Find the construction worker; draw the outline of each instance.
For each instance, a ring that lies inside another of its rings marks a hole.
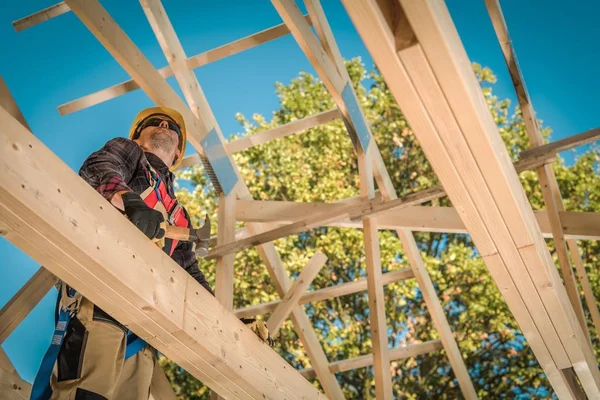
[[[183,118],[176,110],[164,107],[153,107],[141,111],[134,120],[129,133],[129,139],[117,138],[111,140],[87,158],[78,174],[121,212],[150,239],[154,241],[209,292],[213,293],[198,265],[192,243],[165,238],[164,223],[187,227],[190,222],[189,214],[177,201],[173,188],[174,176],[172,172],[182,160],[186,145],[186,130]],[[121,400],[148,400],[151,380],[156,361],[155,350],[104,311],[63,282],[59,293],[57,312],[58,321],[51,345],[42,362],[32,389],[31,399],[90,400],[112,399]],[[262,339],[273,343],[263,324],[253,320],[244,320]]]

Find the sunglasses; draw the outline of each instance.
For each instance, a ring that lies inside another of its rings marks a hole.
[[[150,117],[145,120],[139,125],[138,132],[149,126],[159,126],[165,120],[168,124],[168,128],[173,131],[177,133],[178,137],[181,138],[181,133],[179,125],[169,119],[160,117]]]

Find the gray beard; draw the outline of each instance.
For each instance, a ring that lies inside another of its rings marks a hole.
[[[157,151],[161,150],[164,152],[169,153],[175,150],[176,144],[168,133],[161,129],[158,129],[151,133],[149,146],[152,150]]]

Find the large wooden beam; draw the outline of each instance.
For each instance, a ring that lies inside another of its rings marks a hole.
[[[253,48],[259,45],[284,36],[290,33],[285,24],[280,24],[210,50],[194,55],[184,60],[188,69],[194,69]],[[67,115],[101,103],[141,88],[134,78],[95,92],[69,102],[58,107],[59,115]],[[164,79],[174,75],[170,65],[168,65],[157,70]],[[307,21],[310,25],[310,18],[306,16]]]
[[[364,116],[338,48],[319,0],[304,0],[320,40],[320,45],[312,33],[300,19],[297,7],[288,0],[272,0],[286,24],[290,27],[290,31],[323,81],[326,87],[343,114],[346,126],[360,158],[360,149],[369,155],[372,163],[372,170],[384,199],[394,201],[397,197],[392,181],[386,168],[383,159]],[[446,336],[443,342],[447,349],[450,363],[456,375],[463,394],[467,398],[476,398],[474,387],[451,332],[445,315],[440,312],[439,301],[420,255],[418,252],[410,257],[414,274],[419,281],[421,290],[429,295],[423,296],[432,315],[434,324],[441,334]],[[411,232],[404,230],[396,230],[404,249],[413,249],[417,246]],[[335,67],[336,71],[331,68],[330,63]]]
[[[434,340],[426,342],[411,344],[391,349],[388,352],[390,361],[394,361],[422,355],[441,350],[444,348],[440,340]],[[371,354],[345,360],[337,361],[330,363],[330,370],[336,373],[345,372],[351,370],[362,368],[373,365],[373,355]],[[314,377],[314,372],[312,368],[308,368],[299,371],[302,375],[309,379]]]
[[[598,388],[594,382],[597,374],[580,327],[572,324],[575,316],[568,300],[565,307],[566,295],[528,203],[483,97],[446,8],[441,1],[400,1],[420,44],[397,51],[394,34],[375,1],[343,0],[345,6],[398,103],[414,130],[436,172],[444,184],[453,203],[460,211],[461,217],[542,366],[559,395],[568,398],[577,396],[563,370],[573,365],[589,394],[595,397]]]
[[[178,109],[190,118],[200,122],[203,126],[216,132],[220,146],[224,149],[224,154],[232,165],[237,179],[235,191],[240,199],[251,199],[250,191],[243,181],[231,156],[224,148],[225,141],[215,118],[195,76],[180,60],[185,60],[185,53],[178,39],[162,5],[159,1],[143,2],[151,9],[152,17],[151,21],[162,49],[165,54],[188,103],[193,113],[189,113],[182,104]],[[313,365],[318,372],[319,380],[327,395],[333,399],[340,399],[344,397],[340,386],[336,378],[327,368],[328,361],[317,336],[303,308],[297,307],[292,313],[291,318],[297,333]],[[267,267],[278,294],[283,297],[286,291],[291,287],[292,283],[275,248],[271,243],[259,248],[259,255]],[[140,53],[121,52],[114,48],[116,42],[127,42],[131,50],[136,48],[122,31],[118,30],[120,41],[106,40],[107,38],[98,26],[104,26],[110,17],[104,12],[104,18],[95,18],[95,23],[89,25],[91,29],[101,40],[109,43],[107,48],[117,50],[112,53],[117,59],[141,57]],[[138,68],[139,73],[132,75],[140,84],[142,89],[156,79],[161,79],[150,64],[145,68]],[[98,11],[91,8],[82,14],[81,20],[98,15]],[[248,231],[255,233],[265,228],[256,224],[247,224]],[[203,152],[201,142],[197,139],[190,140],[199,153]],[[176,96],[174,91],[169,87],[164,89],[164,96]],[[164,104],[164,97],[157,100],[158,104]],[[192,136],[198,135],[197,131],[191,130]],[[113,21],[113,31],[117,28]],[[124,65],[129,65],[129,61],[125,61]],[[150,63],[144,58],[144,63]]]
[[[334,286],[324,288],[302,294],[299,300],[299,304],[305,304],[334,298],[356,293],[367,290],[367,283],[366,279],[361,279],[356,281],[348,282]],[[270,302],[247,307],[238,309],[234,311],[235,315],[239,317],[251,317],[272,312],[281,303],[281,299]],[[414,278],[411,268],[403,268],[403,269],[382,274],[381,283],[385,285],[407,279]]]
[[[26,283],[9,301],[0,311],[0,343],[4,342],[14,330],[25,318],[30,312],[41,300],[48,292],[57,281],[57,278],[49,271],[43,267],[40,268]]]
[[[30,400],[31,385],[27,382],[21,379],[18,375],[3,368],[0,368],[0,393],[3,400]]]
[[[583,262],[575,241],[566,239],[560,217],[560,211],[564,213],[565,209],[555,175],[551,165],[547,165],[537,168],[538,178],[548,214],[564,283],[571,302],[583,331],[592,346],[585,316],[569,255],[569,250],[576,266],[580,281],[596,330],[600,335],[600,315]],[[516,54],[512,44],[500,5],[498,0],[486,0],[486,5],[498,39],[517,94],[530,144],[532,148],[543,146],[543,138],[538,125],[532,103],[527,91],[522,74],[518,65]],[[594,134],[588,133],[583,135],[588,139]]]
[[[8,227],[5,237],[56,275],[124,324],[149,343],[210,387],[229,398],[253,398],[276,394],[281,397],[300,398],[304,395],[317,398],[321,395],[283,360],[171,259],[153,244],[92,188],[4,110],[0,110],[0,218]]]

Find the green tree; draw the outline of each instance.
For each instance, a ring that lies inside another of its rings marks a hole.
[[[416,239],[480,398],[551,397],[551,388],[520,330],[467,234],[416,233]],[[342,121],[334,121],[299,134],[236,153],[234,157],[254,199],[331,202],[359,194],[357,160]],[[378,71],[367,72],[358,58],[347,63],[348,71],[398,194],[402,196],[434,186],[438,181],[419,144]],[[291,277],[295,278],[316,251],[324,252],[329,260],[311,286],[317,289],[365,278],[363,234],[359,229],[322,228],[277,240],[275,244]],[[340,360],[371,353],[372,347],[368,319],[368,304],[366,292],[305,305],[306,310],[330,360]],[[436,398],[462,398],[461,392],[443,350],[426,355],[392,362],[394,392],[399,399]],[[322,82],[310,74],[301,73],[288,84],[275,84],[281,107],[269,119],[255,114],[251,119],[237,115],[245,131],[231,140],[254,134],[335,107]],[[387,323],[391,347],[438,338],[419,289],[413,279],[388,285],[385,289]],[[592,149],[579,158],[573,166],[566,166],[560,159],[554,166],[567,209],[571,211],[600,211],[600,180],[598,173],[599,151]],[[255,248],[236,253],[234,308],[267,302],[278,298]],[[519,107],[512,110],[509,100],[498,100],[491,91],[496,79],[490,70],[475,64],[474,69],[512,160],[517,160],[520,152],[529,146]],[[195,186],[195,191],[179,190],[178,196],[197,222],[205,211],[216,221],[218,199],[201,166],[179,173],[180,178],[190,180]],[[160,360],[180,399],[207,399],[209,391],[181,368],[165,359]],[[374,380],[372,367],[336,374],[347,398],[374,398]],[[310,362],[288,320],[283,326],[275,348],[292,366],[299,368],[310,366]],[[409,267],[401,246],[393,232],[379,231],[383,272]],[[597,269],[599,251],[597,241],[580,242],[584,259],[595,293],[600,293],[600,278]],[[535,172],[523,172],[520,177],[534,209],[544,208],[543,201]],[[202,260],[200,266],[214,285],[214,263]],[[452,206],[446,197],[424,205]],[[548,137],[550,130],[544,128],[544,136]]]

